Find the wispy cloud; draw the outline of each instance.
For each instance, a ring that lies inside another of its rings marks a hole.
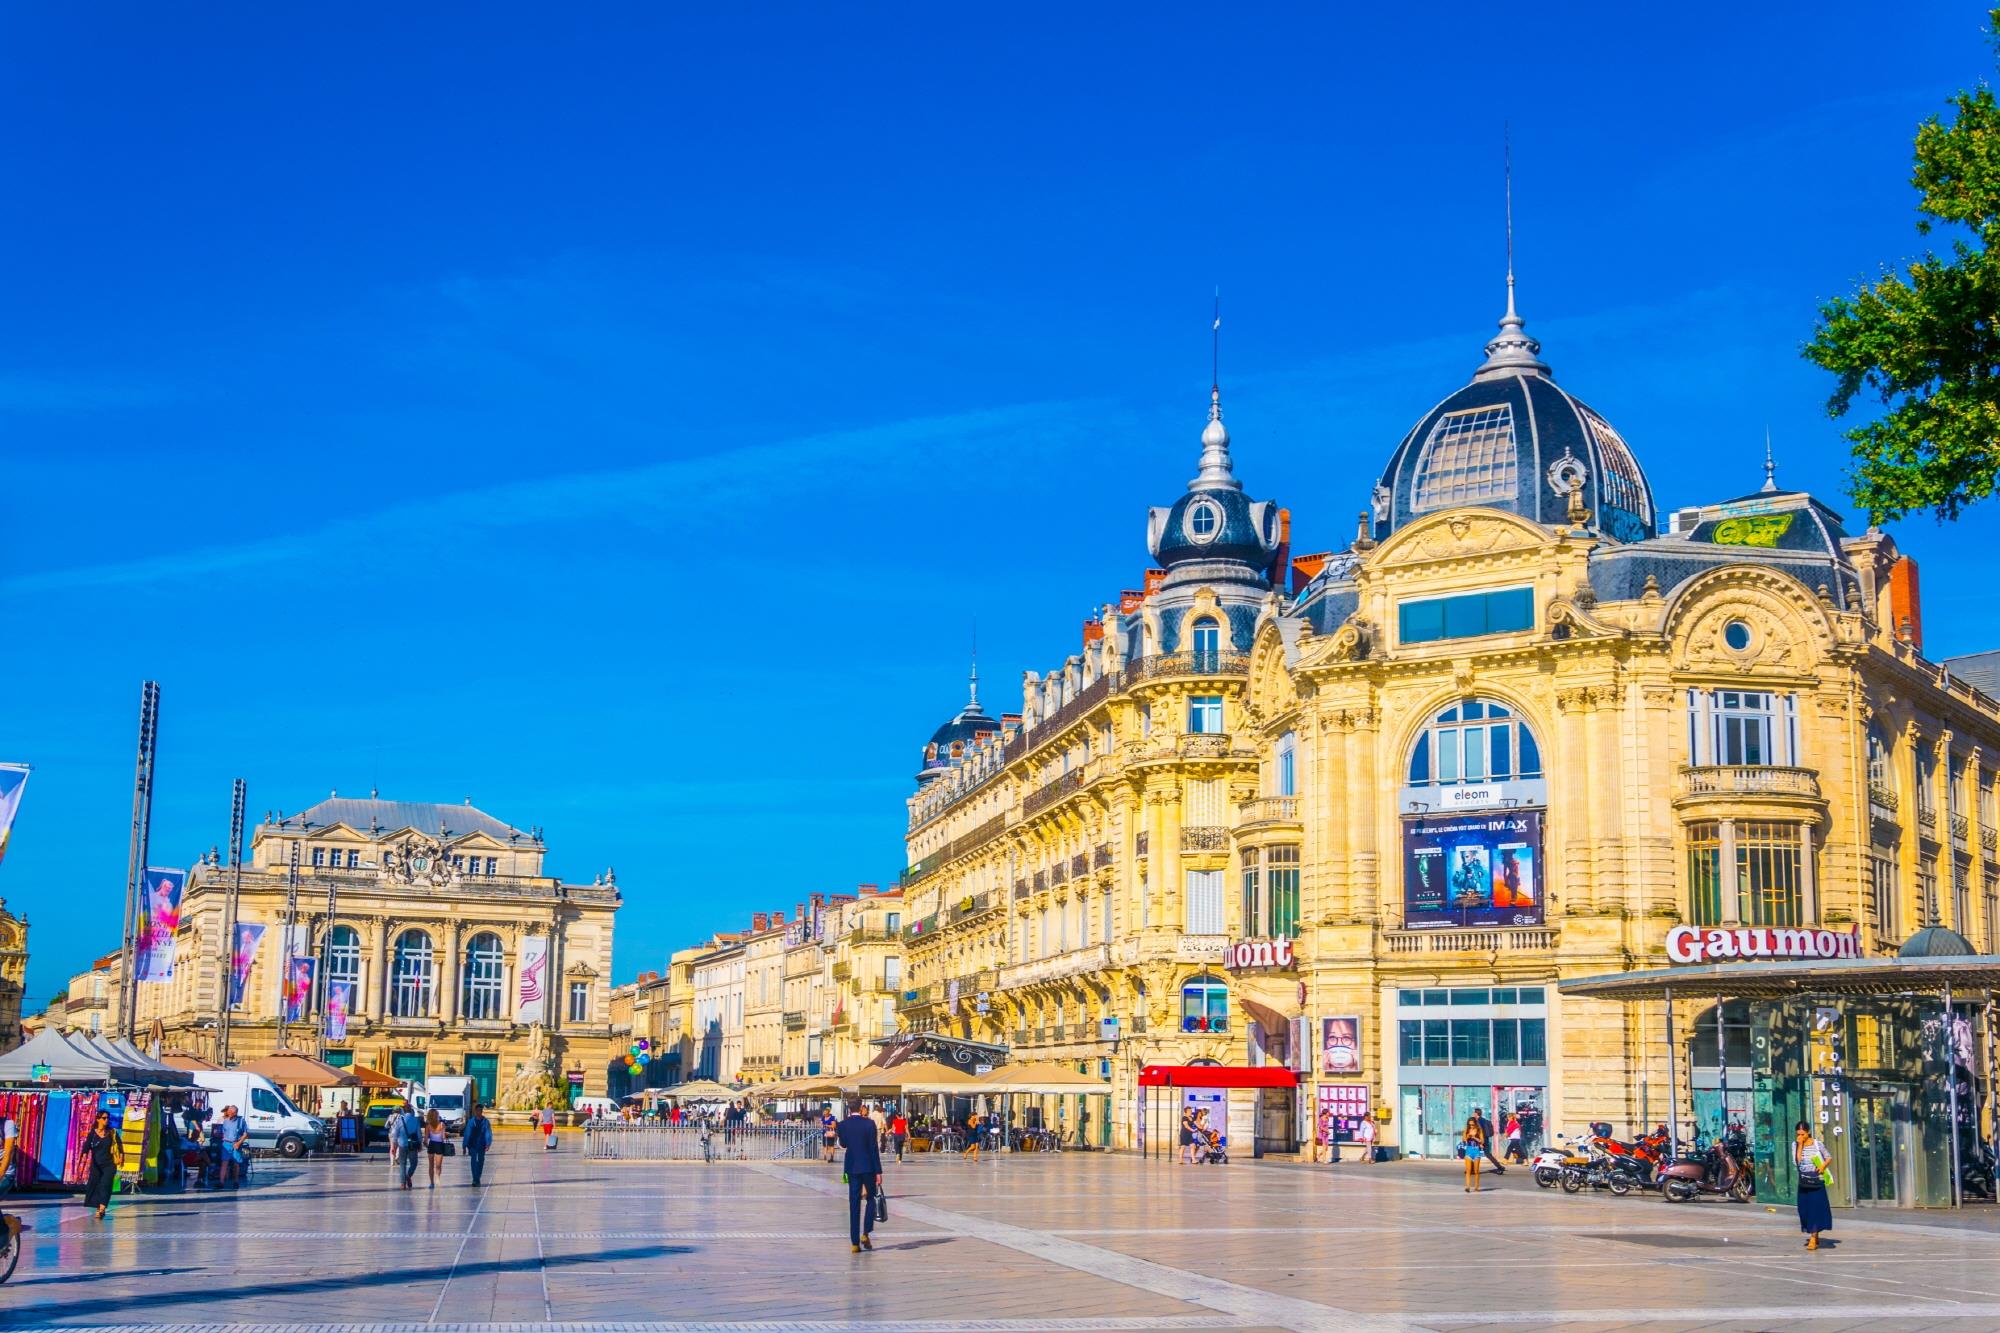
[[[428,531],[456,543],[473,531],[567,524],[618,516],[644,522],[659,521],[668,500],[700,496],[701,520],[726,518],[718,509],[784,494],[807,493],[836,474],[879,475],[884,459],[919,460],[926,470],[947,469],[1018,446],[1024,439],[1045,438],[1090,415],[1092,405],[1079,402],[1011,405],[748,445],[636,467],[584,472],[477,487],[394,504],[285,535],[119,561],[24,573],[0,581],[0,594],[16,595],[185,581],[296,562],[350,559],[386,543],[402,549]]]

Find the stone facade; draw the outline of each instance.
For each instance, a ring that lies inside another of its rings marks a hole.
[[[0,1052],[11,1049],[23,1040],[22,1022],[25,997],[25,975],[28,958],[28,921],[7,911],[4,900],[0,900]]]
[[[1385,1141],[1417,1153],[1443,1150],[1468,1111],[1535,1106],[1552,1129],[1663,1118],[1668,1064],[1657,1014],[1557,996],[1559,980],[1662,964],[1673,925],[1858,928],[1869,953],[1891,952],[1921,923],[1944,922],[1987,950],[2000,949],[2000,862],[1995,850],[2000,704],[1923,657],[1913,566],[1881,532],[1850,536],[1826,505],[1777,486],[1662,518],[1628,448],[1605,420],[1558,388],[1512,308],[1472,383],[1430,411],[1397,449],[1348,548],[1292,559],[1235,485],[1217,394],[1191,498],[1154,515],[1150,536],[1159,568],[1085,624],[1080,650],[1047,675],[1028,674],[1020,718],[953,720],[932,740],[909,811],[904,1025],[998,1045],[1104,1076],[1115,1144],[1131,1144],[1137,1071],[1146,1064],[1287,1064],[1301,1072],[1300,1102],[1231,1112],[1232,1126],[1273,1145],[1308,1135],[1320,1085],[1383,1111]]]
[[[228,1053],[239,1059],[262,1055],[281,1043],[411,1078],[460,1072],[478,1077],[484,1094],[503,1106],[544,1096],[551,1083],[602,1096],[612,1049],[609,996],[613,926],[621,894],[611,873],[583,886],[543,874],[546,849],[538,830],[516,830],[472,807],[365,800],[330,799],[300,814],[266,819],[254,829],[234,918],[266,927],[229,1028]],[[183,905],[173,981],[138,986],[137,1019],[142,1034],[156,1018],[164,1025],[167,1045],[214,1057],[227,974],[228,904],[234,874],[213,851],[190,875]],[[317,958],[318,980],[305,1022],[281,1025],[280,989],[288,892],[295,855],[298,867],[294,912],[301,954]],[[327,980],[353,988],[344,1039],[321,1042],[320,1012]],[[523,1005],[523,963],[540,972],[541,1017]],[[533,950],[546,946],[538,969]]]

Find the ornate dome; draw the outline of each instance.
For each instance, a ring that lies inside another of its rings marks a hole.
[[[1972,956],[1978,952],[1962,934],[1941,925],[1931,925],[1917,931],[1898,949],[1898,956],[1906,958]]]
[[[1189,483],[1188,493],[1167,508],[1153,508],[1149,515],[1148,547],[1155,560],[1170,573],[1183,566],[1202,565],[1202,577],[1262,579],[1279,547],[1278,505],[1249,499],[1235,476],[1229,450],[1230,436],[1222,420],[1219,387],[1212,389],[1209,420],[1202,434],[1202,452],[1197,476]],[[1243,567],[1231,572],[1230,565]]]
[[[1651,488],[1622,436],[1598,413],[1556,385],[1515,308],[1510,277],[1507,311],[1472,381],[1432,408],[1405,437],[1388,463],[1374,494],[1376,539],[1427,513],[1468,505],[1501,508],[1549,525],[1571,522],[1571,490],[1576,487],[1591,528],[1621,543],[1643,540],[1658,531]]]
[[[951,718],[938,727],[925,747],[918,777],[920,783],[928,782],[956,763],[980,737],[999,733],[1000,724],[984,712],[977,698],[977,671],[975,663],[971,673],[968,703]]]

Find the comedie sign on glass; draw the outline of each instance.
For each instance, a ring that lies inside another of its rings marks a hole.
[[[1405,926],[1412,928],[1456,926],[1533,926],[1543,922],[1543,887],[1541,879],[1542,810],[1410,817],[1404,821],[1404,872]]]

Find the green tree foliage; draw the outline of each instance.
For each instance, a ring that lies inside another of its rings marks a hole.
[[[1827,406],[1832,417],[1844,416],[1863,392],[1879,398],[1885,409],[1878,419],[1843,432],[1853,445],[1852,497],[1877,522],[1928,510],[1941,519],[1955,518],[1966,504],[1991,497],[2000,465],[2000,103],[1985,84],[1954,97],[1950,121],[1934,116],[1921,125],[1915,141],[1913,183],[1919,192],[1919,234],[1946,223],[1970,234],[1953,239],[1949,259],[1932,253],[1852,294],[1822,304],[1818,329],[1803,354],[1839,379]],[[2000,8],[1989,13],[1989,39],[2000,54]]]

